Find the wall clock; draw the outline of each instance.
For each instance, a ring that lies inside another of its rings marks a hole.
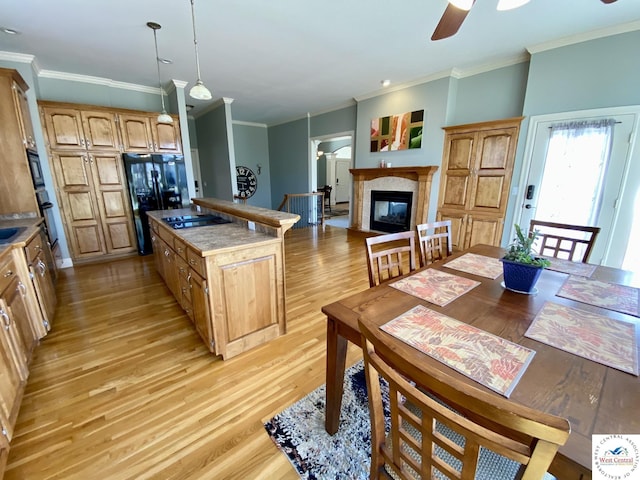
[[[239,198],[250,198],[254,194],[257,189],[257,179],[253,171],[247,167],[241,166],[236,166],[237,183],[238,193]]]

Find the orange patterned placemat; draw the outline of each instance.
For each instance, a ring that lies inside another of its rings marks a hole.
[[[547,301],[526,332],[525,336],[568,352],[620,370],[638,376],[637,350],[635,328],[633,323],[617,320],[593,313],[549,302]]]
[[[432,269],[426,269],[389,284],[392,287],[422,299],[440,306],[444,306],[480,284],[480,282]]]
[[[551,263],[548,269],[572,275],[576,275],[584,277],[590,277],[598,266],[589,264],[570,261],[568,260],[545,256]]]
[[[422,306],[419,305],[379,327],[384,331],[494,391],[508,397],[511,393],[535,354],[534,351]]]
[[[616,284],[608,283],[576,276],[569,276],[557,294],[557,296],[575,300],[584,303],[640,317],[639,306],[640,289]]]
[[[444,266],[450,268],[480,276],[486,277],[491,279],[495,279],[503,273],[503,268],[502,263],[499,259],[471,253],[467,253],[446,263]]]

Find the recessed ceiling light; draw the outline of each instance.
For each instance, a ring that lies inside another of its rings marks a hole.
[[[173,63],[172,60],[165,58],[158,57],[158,61],[163,64],[171,64]]]
[[[388,87],[390,85],[391,81],[389,79],[385,79],[380,82],[383,88],[384,87]]]
[[[20,32],[14,29],[6,27],[0,27],[0,31],[1,31],[4,33],[11,35],[16,35],[20,34]]]

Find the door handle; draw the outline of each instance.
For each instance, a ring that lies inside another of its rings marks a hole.
[[[531,209],[532,207],[532,205],[530,204],[525,204],[525,208],[527,209]]]

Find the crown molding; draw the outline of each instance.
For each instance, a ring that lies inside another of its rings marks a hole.
[[[261,123],[242,121],[238,120],[234,120],[233,119],[232,124],[237,125],[248,126],[252,127],[267,128],[267,124]]]
[[[15,53],[13,52],[0,51],[0,60],[10,61],[20,63],[33,63],[35,60],[35,56],[28,54]]]
[[[556,40],[535,45],[527,48],[528,52],[531,54],[535,54],[557,48],[571,45],[614,35],[640,30],[640,20],[627,23],[570,36],[561,38]]]
[[[39,76],[43,78],[58,79],[58,80],[71,81],[92,84],[101,85],[113,88],[136,91],[144,93],[159,94],[161,90],[157,87],[151,87],[129,83],[117,81],[111,79],[78,74],[74,74],[63,72],[48,70],[41,70]]]

